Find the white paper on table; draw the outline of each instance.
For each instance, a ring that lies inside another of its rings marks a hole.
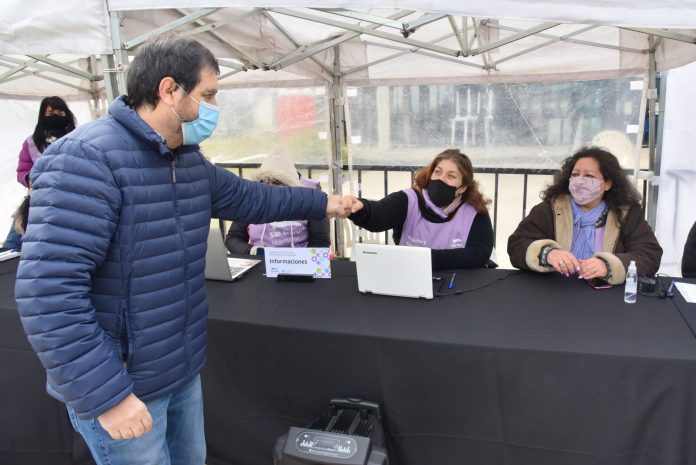
[[[688,303],[696,303],[696,284],[692,284],[681,282],[675,282],[675,286],[680,292],[684,298]]]

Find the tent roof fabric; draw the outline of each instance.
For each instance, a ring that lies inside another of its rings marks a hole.
[[[506,82],[515,81],[554,81],[645,74],[648,68],[649,32],[656,37],[654,44],[658,71],[696,61],[696,0],[646,1],[595,0],[530,2],[525,0],[474,0],[459,5],[439,0],[427,1],[428,12],[422,11],[424,3],[410,0],[387,2],[386,8],[374,9],[364,0],[321,2],[321,8],[315,3],[279,1],[262,7],[252,2],[203,0],[108,0],[73,0],[44,4],[40,10],[28,8],[18,0],[0,3],[0,17],[11,18],[0,26],[0,92],[10,94],[47,93],[89,95],[102,88],[98,59],[89,66],[85,57],[113,53],[112,21],[120,24],[121,46],[132,54],[140,43],[159,32],[191,35],[206,44],[220,58],[222,87],[246,86],[315,85],[331,81],[336,69],[345,84]],[[48,70],[48,56],[68,67],[61,70],[62,77]],[[69,74],[77,70],[93,69],[93,75]],[[336,49],[339,54],[340,68],[333,67]]]
[[[526,0],[469,0],[465,2],[454,2],[447,0],[430,0],[426,2],[415,0],[394,0],[380,3],[386,9],[424,11],[466,16],[534,21],[555,21],[567,23],[587,23],[620,26],[629,26],[655,28],[672,28],[685,29],[696,28],[696,0],[632,0],[628,2],[624,0],[575,0],[571,2],[564,0],[546,0],[542,2],[534,2]],[[284,1],[276,1],[260,6],[258,2],[239,0],[232,2],[228,0],[110,0],[109,4],[111,11],[141,10],[171,8],[235,7],[309,7],[359,9],[372,9],[376,3],[372,0],[335,0],[306,2],[294,0]]]

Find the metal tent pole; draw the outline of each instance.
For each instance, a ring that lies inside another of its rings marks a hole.
[[[330,111],[331,157],[331,170],[332,188],[333,194],[342,195],[342,189],[343,147],[345,139],[345,119],[343,91],[340,64],[339,48],[337,45],[334,49],[333,78],[332,82],[328,84],[330,99]],[[344,256],[345,252],[345,237],[341,222],[348,220],[336,219],[335,236],[335,249],[337,256]]]
[[[121,23],[124,15],[120,12],[109,12],[112,41],[113,54],[107,55],[102,55],[102,71],[104,75],[105,87],[107,99],[110,104],[118,95],[126,94],[126,88],[127,68],[129,63],[127,50],[124,47],[122,38]]]
[[[646,206],[647,208],[647,220],[651,227],[655,230],[659,184],[660,157],[656,151],[656,131],[657,113],[659,110],[659,96],[656,83],[655,36],[649,36],[649,72],[648,103],[648,138],[649,160],[649,170],[656,176],[658,176],[658,182],[650,182],[648,186]]]

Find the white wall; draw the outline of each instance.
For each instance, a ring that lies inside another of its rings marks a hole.
[[[667,76],[667,90],[664,102],[664,126],[661,167],[659,181],[659,193],[656,234],[664,250],[661,271],[671,275],[680,275],[680,264],[684,245],[689,230],[696,219],[696,207],[693,202],[696,197],[696,123],[694,119],[694,108],[696,104],[696,62],[683,67],[671,70]]]

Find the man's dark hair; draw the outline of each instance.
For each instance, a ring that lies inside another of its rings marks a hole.
[[[188,93],[199,83],[201,71],[207,67],[219,74],[219,67],[215,56],[204,46],[199,42],[193,39],[174,36],[152,40],[140,47],[129,68],[127,83],[127,89],[130,106],[135,109],[147,104],[155,106],[159,100],[158,91],[160,81],[166,77],[170,77]]]
[[[581,148],[573,155],[564,160],[560,169],[555,175],[553,184],[541,193],[541,198],[549,203],[561,194],[569,194],[569,181],[576,163],[579,159],[589,157],[594,159],[598,162],[603,178],[612,182],[612,188],[605,192],[603,198],[607,206],[621,218],[620,207],[640,207],[641,197],[621,167],[617,158],[611,153],[599,147],[592,146]]]

